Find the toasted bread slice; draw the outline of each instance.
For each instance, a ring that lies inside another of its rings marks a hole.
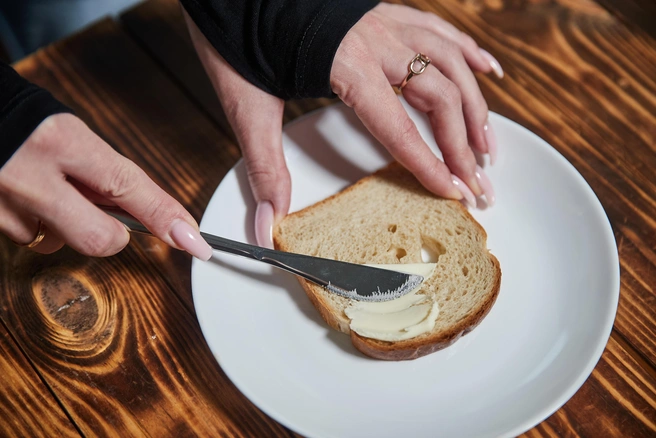
[[[312,283],[299,278],[301,284],[310,299],[328,325],[334,329],[350,335],[354,346],[368,356],[386,360],[404,360],[417,358],[446,347],[477,326],[490,310],[500,290],[501,272],[499,262],[486,248],[486,232],[459,202],[437,197],[423,188],[413,175],[396,162],[361,180],[337,194],[300,211],[288,215],[274,230],[274,241],[276,248],[286,251],[362,264],[422,263],[422,247],[437,264],[435,272],[422,286],[422,291],[439,304],[439,315],[432,330],[413,338],[391,342],[362,337],[350,329],[350,321],[345,312],[352,300],[335,295]]]

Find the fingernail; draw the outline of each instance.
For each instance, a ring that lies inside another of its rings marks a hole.
[[[472,208],[476,208],[476,200],[475,196],[471,190],[458,176],[452,175],[452,182],[463,196],[467,204],[469,204]]]
[[[490,179],[478,164],[476,167],[476,176],[481,187],[483,191],[488,204],[490,207],[494,205],[496,199],[494,190],[491,183]]]
[[[260,201],[257,206],[255,216],[255,235],[258,246],[273,249],[272,229],[273,227],[274,211],[272,203],[268,201]]]
[[[484,125],[484,134],[486,142],[488,146],[488,153],[490,157],[490,165],[494,165],[496,161],[497,157],[497,143],[496,136],[492,127],[489,122]]]
[[[170,235],[172,239],[178,246],[186,251],[190,254],[202,260],[206,261],[210,259],[213,253],[212,249],[202,237],[197,229],[182,219],[179,219],[172,224]]]
[[[486,60],[487,60],[496,76],[501,80],[504,76],[504,72],[502,68],[499,63],[494,56],[493,56],[487,51],[481,48],[480,47],[480,52]]]

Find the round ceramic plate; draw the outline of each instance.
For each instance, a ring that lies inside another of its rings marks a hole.
[[[589,376],[603,351],[611,331],[619,297],[619,267],[616,244],[607,217],[595,194],[574,167],[548,144],[518,124],[493,113],[489,117],[499,140],[499,158],[495,166],[484,166],[498,193],[496,206],[471,212],[488,232],[488,248],[499,259],[503,275],[499,298],[489,314],[474,331],[444,350],[413,361],[385,362],[367,358],[353,348],[348,336],[331,330],[320,318],[293,276],[255,261],[217,253],[209,263],[194,260],[192,278],[194,304],[204,336],[221,367],[241,391],[268,415],[296,432],[311,437],[355,437],[514,436],[541,422],[569,399]],[[311,205],[385,165],[391,158],[344,105],[335,105],[310,114],[285,128],[284,145],[293,183],[292,211]],[[229,172],[210,201],[200,226],[203,231],[254,244],[251,226],[255,209],[242,162]],[[426,140],[431,139],[429,124],[423,116],[407,108]]]

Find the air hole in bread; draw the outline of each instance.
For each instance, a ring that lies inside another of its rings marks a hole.
[[[445,231],[449,236],[453,236],[453,232],[451,230],[447,229],[445,229]]]
[[[396,257],[400,262],[401,260],[401,259],[407,255],[407,251],[405,249],[401,248],[397,248],[396,251]]]
[[[394,233],[397,231],[397,225],[395,224],[393,224],[389,226],[388,229],[389,232]]]
[[[468,276],[469,270],[470,269],[466,266],[463,266],[462,268],[462,272],[465,277]]]
[[[423,263],[437,263],[439,259],[442,255],[446,254],[446,247],[442,243],[438,241],[433,238],[426,236],[422,236],[422,240],[421,257]]]
[[[457,226],[455,230],[455,232],[457,235],[461,235],[465,230],[462,226]]]

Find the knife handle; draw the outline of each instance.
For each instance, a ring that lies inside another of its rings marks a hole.
[[[239,242],[217,236],[202,232],[199,233],[207,242],[214,249],[258,260],[262,260],[262,253],[267,249]],[[103,211],[121,222],[127,227],[129,231],[147,235],[153,234],[141,223],[131,215],[120,208],[104,206],[99,206]]]
[[[200,232],[201,235],[211,247],[217,250],[252,259],[263,262],[303,277],[320,285],[327,286],[328,282],[296,267],[301,260],[306,259],[312,259],[311,257],[279,251],[269,249],[232,240],[203,232]],[[118,220],[126,226],[130,232],[135,232],[147,235],[153,235],[145,226],[132,216],[120,208],[105,206],[98,206],[103,211]]]

